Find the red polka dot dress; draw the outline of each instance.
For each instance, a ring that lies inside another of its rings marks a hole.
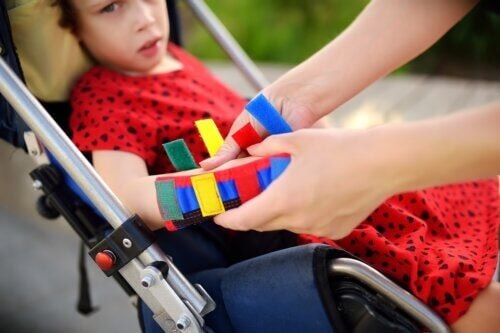
[[[303,235],[298,236],[298,243],[321,242],[342,247],[369,263],[406,288],[433,308],[450,323],[460,317],[467,309],[480,290],[486,287],[492,279],[497,257],[498,195],[498,181],[490,180],[430,189],[413,193],[398,195],[386,201],[346,238],[336,242],[326,239]],[[195,59],[174,45],[169,45],[169,52],[183,64],[183,69],[175,72],[137,77],[130,77],[99,66],[92,69],[81,78],[75,87],[71,98],[73,110],[70,120],[73,140],[79,149],[85,152],[96,150],[120,150],[136,154],[145,160],[150,174],[159,174],[175,171],[162,148],[163,143],[180,138],[184,138],[196,161],[207,158],[206,150],[194,126],[194,120],[212,117],[224,136],[228,133],[230,126],[245,104],[244,100],[217,80]]]
[[[430,306],[450,324],[466,312],[474,298],[491,282],[496,266],[498,253],[497,232],[499,224],[499,208],[498,179],[494,179],[434,188],[421,191],[397,195],[389,199],[380,206],[348,236],[336,242],[328,239],[305,235],[299,237],[302,243],[321,242],[342,247],[376,268],[404,287]]]
[[[72,92],[71,103],[73,110],[70,119],[70,127],[72,131],[72,140],[81,151],[88,152],[95,150],[119,150],[133,153],[145,160],[150,174],[158,174],[175,171],[162,148],[163,143],[181,138],[185,140],[196,161],[202,160],[208,156],[204,145],[194,125],[194,121],[209,118],[214,120],[223,136],[227,134],[235,118],[243,109],[246,101],[220,82],[200,63],[193,57],[171,43],[167,49],[183,66],[182,70],[166,73],[143,76],[128,76],[97,65],[86,73],[77,83]]]

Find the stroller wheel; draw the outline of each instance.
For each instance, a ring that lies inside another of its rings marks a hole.
[[[53,207],[49,199],[46,195],[41,195],[38,199],[36,203],[36,209],[39,214],[43,217],[47,219],[56,219],[60,215],[58,211]]]

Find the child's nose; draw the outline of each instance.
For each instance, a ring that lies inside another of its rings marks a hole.
[[[136,14],[137,12],[136,28],[137,32],[148,28],[155,20],[154,14],[154,10],[153,6],[150,5],[148,1],[137,1]]]

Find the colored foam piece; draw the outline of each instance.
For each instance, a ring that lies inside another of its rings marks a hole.
[[[164,180],[162,181],[155,181],[156,194],[157,198],[157,202],[161,215],[164,220],[168,220],[183,219],[182,213],[178,205],[175,191],[174,180]]]
[[[184,140],[182,139],[178,139],[173,141],[162,144],[172,164],[176,170],[181,171],[187,170],[194,169],[198,167],[196,164],[192,155]]]
[[[225,169],[223,170],[219,170],[214,173],[217,182],[223,182],[233,180],[233,173],[231,170],[233,169]],[[238,166],[237,168],[239,168]]]
[[[174,223],[173,221],[168,220],[164,222],[165,228],[169,231],[177,231],[178,229]]]
[[[192,176],[191,179],[192,185],[201,210],[202,216],[212,216],[224,212],[224,206],[221,199],[218,189],[217,183],[215,177],[213,173],[200,174],[202,175]]]
[[[220,196],[223,202],[233,200],[238,198],[238,192],[234,180],[228,180],[226,181],[217,181],[217,184]]]
[[[270,167],[268,168],[264,168],[260,170],[257,171],[257,176],[261,190],[263,191],[264,190],[269,186],[272,181],[271,176],[271,169]]]
[[[200,209],[197,209],[184,215],[184,220],[171,220],[165,221],[165,226],[167,230],[171,231],[175,231],[194,225],[210,220],[210,217],[203,217]],[[235,199],[224,202],[224,206],[225,210],[233,209],[241,205],[240,199]]]
[[[238,144],[241,149],[245,149],[252,145],[256,144],[262,141],[261,137],[256,131],[250,123],[247,123],[247,124],[234,133],[232,135],[233,140]]]
[[[246,105],[245,109],[255,118],[256,118],[269,133],[270,134],[280,134],[292,132],[292,128],[290,126],[281,115],[278,111],[267,99],[263,94],[258,94]]]
[[[284,171],[288,166],[292,158],[288,157],[271,157],[270,160],[270,166],[271,171],[270,174],[271,178],[271,182],[277,179]]]
[[[200,134],[210,156],[214,156],[222,145],[224,141],[213,119],[204,119],[202,120],[195,121],[195,124]]]
[[[176,193],[178,202],[181,210],[183,214],[193,211],[200,208],[193,188],[190,186],[186,187],[176,187]]]
[[[170,232],[209,220],[211,216],[219,214],[227,210],[235,208],[259,194],[286,169],[291,160],[289,154],[281,154],[255,160],[249,163],[235,167],[210,173],[193,176],[187,175],[157,177],[156,182],[160,184],[165,184],[166,189],[160,188],[157,192],[163,195],[157,196],[165,201],[165,205],[172,202],[176,204],[173,209],[163,208],[162,217],[166,219],[165,226]],[[173,214],[176,206],[178,212]]]
[[[234,179],[241,203],[243,203],[251,199],[257,195],[261,192],[260,186],[257,175],[257,169],[255,164],[249,163],[251,164],[241,166],[237,168],[231,170],[234,175]]]
[[[169,177],[166,178],[170,179],[174,178],[174,183],[176,187],[191,187],[191,180],[190,176],[186,175],[185,176],[181,176]]]
[[[199,209],[186,214],[184,214],[184,218],[181,220],[176,220],[166,221],[165,223],[165,227],[170,231],[175,231],[194,225],[201,223],[209,219],[201,215],[201,211]]]

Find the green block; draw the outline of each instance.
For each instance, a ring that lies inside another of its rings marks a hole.
[[[158,203],[160,209],[161,215],[164,220],[183,220],[184,218],[177,201],[174,182],[173,180],[165,180],[161,181],[155,181],[156,192]]]
[[[193,169],[198,168],[190,151],[183,139],[178,139],[173,141],[162,144],[173,166],[179,171],[189,170]]]

